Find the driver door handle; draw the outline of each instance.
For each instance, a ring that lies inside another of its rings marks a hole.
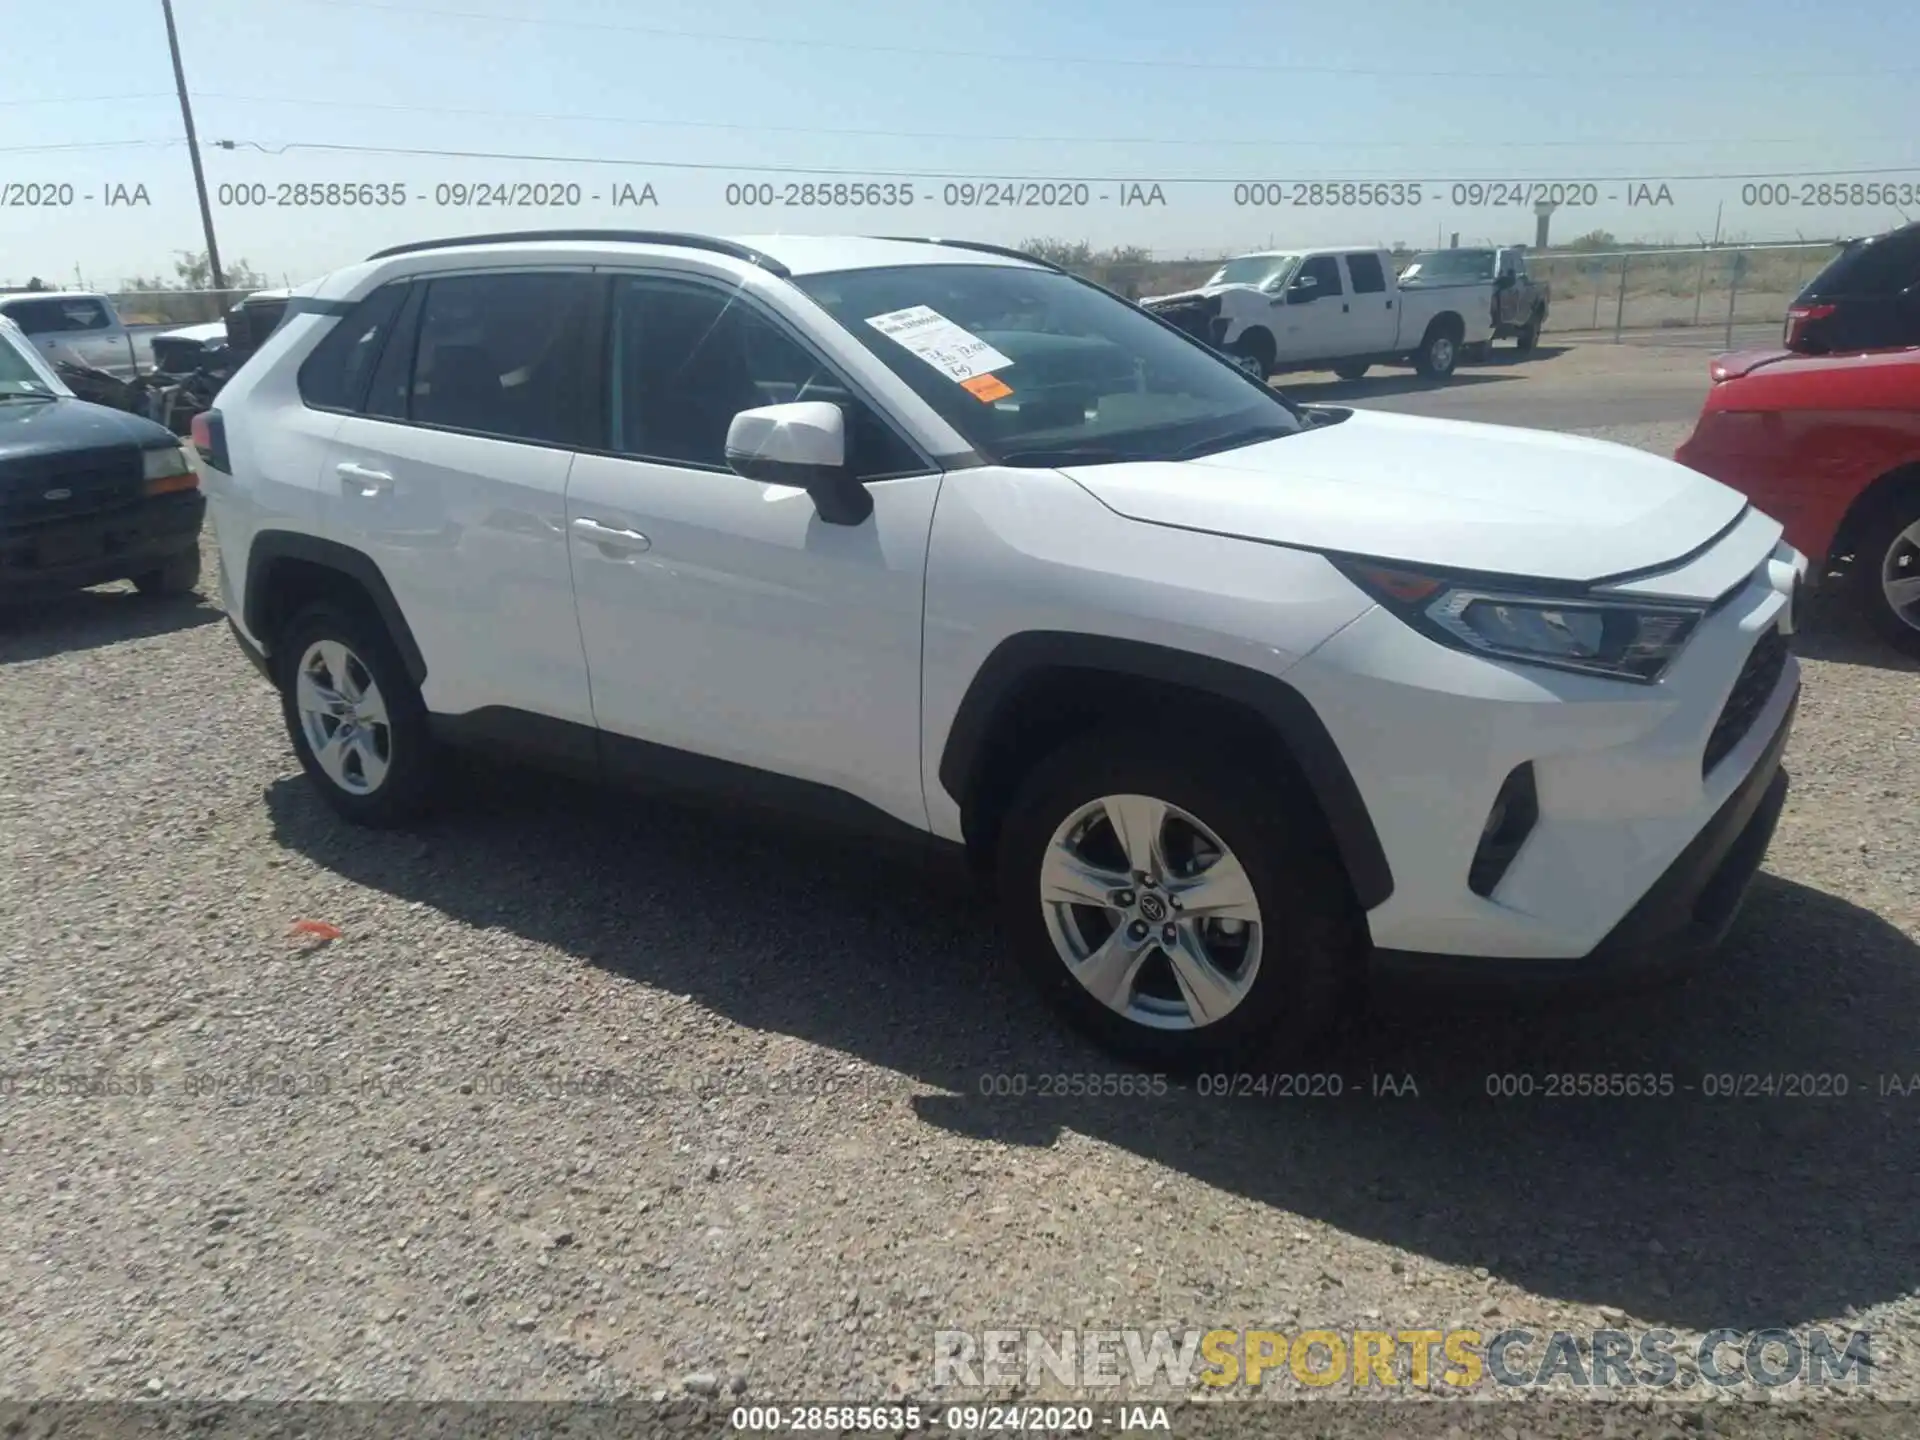
[[[391,492],[394,482],[391,474],[359,465],[352,462],[345,462],[336,466],[336,474],[344,490],[357,493],[364,498]]]
[[[640,553],[650,549],[650,539],[642,533],[631,529],[610,526],[589,517],[581,517],[572,520],[572,530],[580,537],[597,545],[605,553],[612,555]]]

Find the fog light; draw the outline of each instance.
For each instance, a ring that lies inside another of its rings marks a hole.
[[[1490,897],[1538,821],[1537,791],[1531,761],[1514,768],[1503,783],[1490,809],[1469,870],[1468,882],[1470,890],[1483,897]]]

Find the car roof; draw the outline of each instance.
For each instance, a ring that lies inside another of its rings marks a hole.
[[[721,237],[754,250],[784,265],[795,276],[848,270],[920,265],[961,264],[1034,268],[1045,268],[1044,263],[958,245],[950,246],[907,237],[818,236],[777,234]]]
[[[647,252],[682,250],[697,253],[726,255],[790,277],[847,270],[920,265],[965,265],[1058,269],[1047,262],[1008,248],[968,241],[912,237],[777,234],[721,237],[689,232],[569,229],[449,236],[388,247],[369,257],[369,263],[406,255],[444,256],[457,263],[464,255],[507,248],[552,250],[568,254],[592,254],[631,248]]]
[[[101,292],[58,290],[45,290],[33,291],[16,291],[0,292],[0,307],[15,301],[69,300],[78,299],[103,300],[107,297]]]

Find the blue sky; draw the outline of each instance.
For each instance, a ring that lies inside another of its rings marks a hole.
[[[855,0],[788,6],[724,0],[175,0],[222,254],[297,280],[407,238],[504,228],[616,225],[758,233],[778,230],[945,234],[1014,243],[1035,235],[1147,246],[1168,254],[1345,241],[1530,240],[1532,210],[1454,194],[1455,180],[1596,181],[1597,204],[1554,216],[1556,239],[1602,227],[1622,237],[1690,242],[1713,231],[1753,238],[1816,237],[1900,223],[1893,206],[1838,203],[1788,179],[1788,205],[1746,205],[1745,182],[1684,176],[1889,170],[1841,178],[1920,190],[1920,7],[1884,0],[1846,7],[1749,0],[1736,7],[1641,0],[1505,5],[1438,0],[1373,0],[1368,5],[1191,3]],[[0,22],[15,44],[0,102],[0,202],[11,185],[72,186],[72,205],[0,205],[0,283],[43,277],[108,286],[202,243],[158,0],[0,0]],[[865,179],[914,186],[914,206],[870,211],[730,205],[728,187]],[[1421,182],[1421,204],[1236,205],[1233,183],[1322,181]],[[954,177],[1085,181],[1088,206],[997,208],[945,202]],[[331,181],[389,184],[408,196],[400,208],[251,206],[233,201]],[[465,188],[526,182],[579,187],[580,203],[546,209],[463,209],[436,201]],[[303,148],[311,145],[548,156],[547,161]],[[1121,207],[1124,186],[1157,184],[1165,203]],[[105,206],[110,187],[139,185],[150,205]],[[1632,177],[1673,201],[1628,207]],[[606,201],[621,185],[657,204],[616,209]]]

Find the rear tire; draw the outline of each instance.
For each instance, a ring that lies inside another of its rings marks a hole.
[[[1328,1030],[1359,957],[1359,911],[1314,807],[1288,785],[1219,759],[1188,735],[1149,729],[1101,732],[1070,743],[1040,762],[1026,777],[1005,819],[995,857],[997,890],[1014,953],[1042,994],[1075,1025],[1117,1055],[1151,1067],[1182,1071],[1270,1052],[1297,1055]],[[1137,864],[1145,855],[1158,870],[1142,881]],[[1058,899],[1085,892],[1093,904]]]
[[[183,551],[163,563],[160,567],[132,576],[132,582],[141,595],[158,598],[170,598],[183,596],[196,591],[201,579],[201,556],[197,543],[191,550]]]
[[[1458,337],[1454,330],[1442,321],[1436,321],[1427,333],[1414,359],[1415,369],[1422,375],[1430,379],[1443,380],[1450,377],[1458,363],[1460,347]]]
[[[1920,656],[1920,488],[1908,487],[1880,507],[1877,516],[1863,528],[1853,565],[1862,603],[1875,627],[1889,643],[1909,654]]]
[[[1263,382],[1271,376],[1276,359],[1276,347],[1272,335],[1263,327],[1252,327],[1234,341],[1230,349],[1231,354],[1255,369]]]
[[[1531,352],[1537,347],[1542,326],[1544,322],[1544,315],[1536,309],[1519,331],[1516,338],[1516,349],[1522,353]]]
[[[339,599],[326,599],[305,607],[286,625],[275,646],[284,720],[300,764],[325,801],[347,821],[374,829],[406,825],[430,809],[439,760],[423,700],[383,625],[367,608]]]
[[[1369,371],[1371,367],[1370,363],[1364,362],[1335,365],[1332,372],[1343,381],[1356,381],[1362,379]]]

